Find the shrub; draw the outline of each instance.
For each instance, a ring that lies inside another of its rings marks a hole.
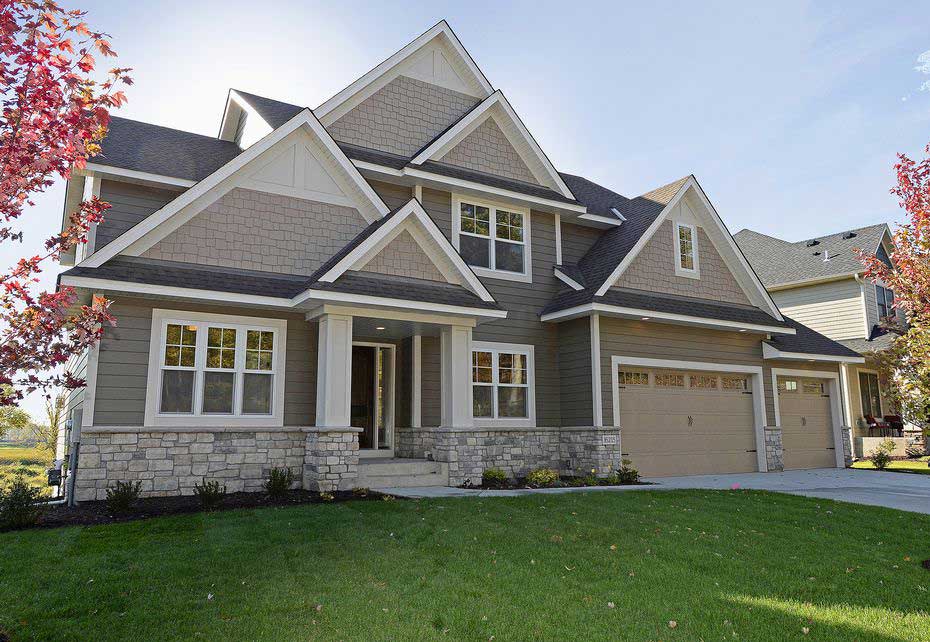
[[[554,486],[558,482],[559,478],[558,472],[549,468],[539,468],[534,470],[533,470],[527,475],[526,480],[527,484],[533,487],[537,487],[541,488]]]
[[[141,481],[131,482],[116,481],[115,486],[106,490],[106,499],[107,505],[111,512],[116,513],[125,513],[131,510],[138,498],[141,492]]]
[[[38,504],[41,491],[27,483],[22,477],[17,476],[5,491],[0,488],[0,530],[24,528],[36,524],[41,513],[41,508]]]
[[[482,474],[482,482],[484,486],[491,488],[501,488],[507,485],[508,479],[507,475],[501,468],[486,468]]]
[[[609,474],[605,479],[605,484],[610,486],[621,485],[621,481],[618,472],[615,471]]]
[[[877,470],[885,470],[892,459],[892,453],[895,448],[895,444],[891,439],[880,442],[879,445],[871,452],[871,461]]]
[[[221,486],[219,482],[215,480],[208,482],[205,477],[200,485],[195,483],[194,490],[194,495],[198,497],[203,508],[207,510],[211,510],[217,507],[222,500],[227,490],[225,485]]]
[[[319,495],[320,500],[324,502],[332,502],[335,500],[335,496],[333,494],[326,492],[321,492]]]
[[[637,469],[632,467],[632,461],[628,459],[623,459],[621,462],[621,466],[616,473],[617,479],[621,485],[637,484],[640,479],[640,474]]]
[[[266,491],[271,498],[280,498],[285,496],[293,483],[295,482],[296,478],[293,472],[288,468],[273,468],[270,472],[270,474],[264,485]]]
[[[362,498],[367,497],[370,491],[367,487],[356,487],[352,489],[352,493],[354,497]]]

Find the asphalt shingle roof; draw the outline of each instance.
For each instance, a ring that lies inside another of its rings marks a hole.
[[[691,317],[781,327],[791,327],[786,323],[781,322],[765,312],[752,306],[723,304],[702,299],[661,294],[638,290],[614,287],[609,289],[602,297],[594,297],[593,289],[579,291],[567,290],[560,293],[540,314],[546,314],[593,302],[623,307],[682,315]]]
[[[858,273],[865,269],[855,254],[858,248],[872,253],[877,249],[887,228],[886,224],[878,224],[796,242],[790,242],[746,229],[735,234],[734,238],[762,282],[767,287]],[[831,258],[828,262],[823,260],[827,252]],[[817,241],[815,245],[807,246],[812,241]]]
[[[351,294],[385,297],[389,298],[494,310],[502,310],[496,303],[484,301],[461,286],[416,279],[358,272],[347,272],[333,282],[315,282],[309,289],[340,292]]]
[[[239,90],[234,90],[246,100],[273,129],[278,128],[304,109],[303,107],[267,98]]]
[[[233,142],[193,133],[119,117],[111,117],[107,134],[101,144],[101,152],[90,160],[95,163],[189,180],[198,181],[211,174],[241,153],[241,149]]]
[[[481,184],[560,202],[572,204],[579,202],[564,196],[559,192],[546,187],[516,180],[509,179],[436,161],[427,161],[418,166],[412,164],[408,167],[436,174],[470,181]]]

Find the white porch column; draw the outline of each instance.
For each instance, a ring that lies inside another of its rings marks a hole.
[[[472,355],[472,327],[451,325],[443,327],[441,333],[441,426],[449,428],[459,428],[473,426],[471,371]]]
[[[345,428],[350,426],[351,381],[352,357],[352,317],[347,315],[324,314],[319,319],[318,364],[317,379],[316,428]]]

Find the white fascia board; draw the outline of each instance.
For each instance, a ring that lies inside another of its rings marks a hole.
[[[165,286],[114,280],[83,276],[74,276],[62,275],[60,285],[98,290],[184,298],[205,300],[219,302],[252,305],[260,305],[280,307],[293,307],[292,299],[209,290],[187,288],[172,286]]]
[[[308,109],[304,109],[283,125],[269,134],[157,211],[138,223],[102,249],[81,263],[80,267],[98,267],[107,261],[130,248],[159,226],[238,171],[277,143],[302,126],[308,126],[370,201],[382,217],[390,210],[339,147],[325,129]]]
[[[464,65],[471,73],[476,83],[482,88],[486,95],[492,94],[494,89],[459,40],[445,20],[441,21],[415,39],[344,89],[317,107],[314,112],[321,121],[326,121],[331,114],[387,74],[439,35],[443,34],[452,48],[458,53]]]
[[[491,117],[490,110],[498,105],[506,116],[517,129],[540,163],[548,176],[561,194],[567,198],[575,199],[573,194],[529,131],[513,109],[501,91],[497,90],[458,122],[412,159],[410,164],[419,165],[428,160],[436,160],[450,150],[487,119]]]
[[[865,363],[864,357],[858,357],[827,355],[790,352],[781,351],[767,342],[763,342],[763,358],[767,360],[781,359],[786,360],[815,361],[842,363]]]
[[[619,227],[622,225],[623,221],[619,219],[594,214],[586,213],[578,217],[578,219],[606,225],[613,227]]]
[[[792,335],[797,333],[793,328],[720,320],[641,309],[631,308],[598,303],[588,303],[541,316],[541,321],[560,321],[596,313],[634,319],[675,323],[724,330],[734,330],[768,334],[777,334]]]
[[[783,318],[779,309],[749,263],[742,251],[737,244],[714,207],[707,197],[697,180],[692,176],[688,182],[689,185],[693,185],[701,203],[711,215],[720,230],[723,234],[731,250],[737,257],[744,271],[749,275],[757,290],[768,307],[771,314],[781,321]]]
[[[196,181],[163,175],[111,166],[100,163],[88,162],[82,172],[86,175],[95,175],[100,174],[167,185],[175,187],[189,188],[196,184]]]
[[[403,299],[395,299],[370,295],[363,295],[322,290],[315,290],[311,289],[294,298],[295,305],[308,301],[349,303],[355,305],[373,307],[378,307],[429,312],[441,314],[462,315],[495,319],[502,319],[507,317],[507,311],[423,302]]]
[[[367,254],[409,218],[414,217],[425,231],[443,251],[445,255],[452,263],[473,292],[485,302],[495,302],[494,298],[449,242],[416,199],[411,199],[385,223],[318,279],[323,282],[334,282],[347,271],[359,266],[361,262],[370,258]],[[420,248],[428,253],[428,248]],[[308,290],[303,294],[307,294],[313,290]]]
[[[595,296],[603,296],[630,264],[645,246],[666,219],[668,215],[681,199],[693,183],[693,176],[682,185],[678,191],[662,210],[657,218],[643,234],[632,248],[596,292]]]
[[[577,291],[585,289],[583,286],[560,270],[556,267],[554,270],[554,275],[560,280]]]

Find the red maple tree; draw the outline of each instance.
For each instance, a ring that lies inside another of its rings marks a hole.
[[[49,188],[57,179],[70,177],[72,171],[84,168],[87,158],[97,153],[109,121],[108,109],[121,106],[126,98],[117,86],[132,83],[125,68],[113,68],[95,80],[96,56],[115,57],[106,34],[88,28],[83,11],[61,9],[53,0],[0,0],[0,82],[3,92],[0,131],[0,244],[23,241],[23,216],[33,204],[32,196]],[[0,278],[0,405],[16,404],[27,392],[54,387],[76,388],[85,382],[60,369],[70,357],[93,345],[99,338],[103,323],[113,323],[106,300],[96,298],[88,305],[78,305],[76,294],[70,287],[53,292],[37,292],[37,276],[46,262],[59,260],[62,254],[83,242],[90,225],[101,221],[108,204],[92,197],[70,214],[66,229],[46,240],[41,253],[21,259]]]
[[[897,227],[893,235],[894,248],[890,256],[893,268],[873,254],[860,253],[860,257],[866,267],[866,276],[877,282],[881,282],[894,291],[894,307],[907,313],[908,327],[902,331],[892,325],[888,328],[901,333],[881,360],[886,377],[891,385],[889,390],[896,407],[900,408],[907,420],[921,427],[930,434],[930,144],[925,149],[927,157],[918,161],[900,153],[896,164],[897,184],[891,191],[907,214],[907,220]],[[930,450],[930,438],[926,444]]]

